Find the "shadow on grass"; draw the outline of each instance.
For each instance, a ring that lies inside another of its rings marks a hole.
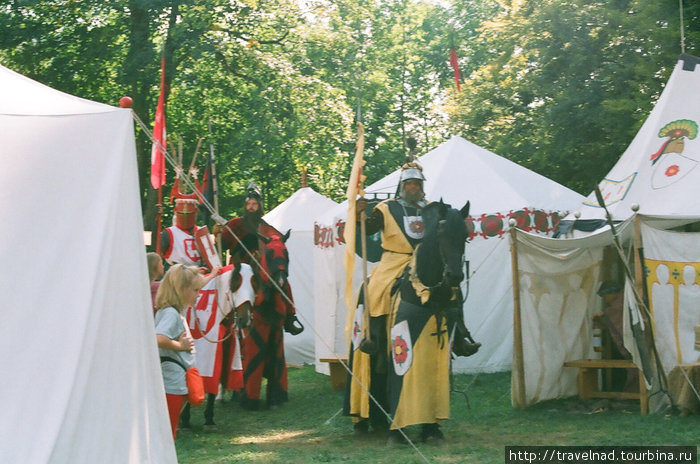
[[[505,446],[532,445],[696,445],[699,416],[680,417],[672,414],[640,416],[638,403],[633,401],[581,401],[575,398],[540,403],[523,410],[513,409],[510,398],[510,373],[455,375],[453,388],[466,391],[467,398],[461,393],[451,393],[451,419],[443,424],[446,441],[440,445],[416,443],[417,450],[409,446],[387,447],[385,436],[354,437],[350,418],[338,413],[342,405],[343,393],[331,389],[329,377],[315,372],[312,365],[299,369],[289,368],[289,403],[275,410],[246,411],[230,400],[216,405],[215,418],[218,428],[215,432],[204,432],[203,408],[193,408],[191,422],[193,429],[179,432],[176,447],[180,464],[243,463],[283,463],[287,464],[329,462],[356,463],[503,463]],[[419,431],[416,426],[407,429],[410,439],[417,439]]]

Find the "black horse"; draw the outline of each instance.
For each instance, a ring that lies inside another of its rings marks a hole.
[[[423,424],[421,437],[424,441],[431,438],[444,439],[438,422],[449,417],[449,373],[453,339],[471,345],[472,355],[479,346],[474,344],[464,326],[462,314],[462,298],[459,286],[464,278],[464,254],[468,233],[464,219],[468,216],[469,202],[459,211],[440,201],[428,204],[423,210],[424,236],[420,245],[416,248],[412,261],[397,284],[399,296],[395,304],[391,324],[390,351],[393,368],[389,369],[388,389],[389,405],[392,421],[389,442],[400,442],[404,440],[403,436],[397,429],[416,424]]]

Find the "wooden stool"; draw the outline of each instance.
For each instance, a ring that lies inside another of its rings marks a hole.
[[[648,408],[648,394],[644,378],[643,372],[639,369],[639,392],[628,392],[600,391],[598,384],[598,374],[600,369],[638,369],[638,367],[630,360],[596,359],[582,359],[580,360],[568,361],[563,364],[566,367],[575,367],[579,368],[578,377],[578,383],[579,395],[582,399],[595,398],[628,399],[635,399],[640,401],[640,411],[641,415],[646,415]]]
[[[320,358],[320,362],[325,362],[329,363],[331,384],[333,390],[339,391],[344,389],[346,384],[347,372],[346,368],[341,363],[341,362],[347,365],[348,358],[345,356],[336,355],[338,356],[327,358]]]

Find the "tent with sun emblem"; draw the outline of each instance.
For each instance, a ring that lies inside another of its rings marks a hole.
[[[695,327],[700,324],[700,236],[697,225],[700,220],[700,143],[698,136],[700,111],[700,58],[682,54],[655,106],[624,153],[599,185],[601,204],[594,191],[559,225],[563,238],[548,239],[517,231],[513,245],[517,252],[513,261],[518,270],[514,285],[518,288],[516,313],[520,318],[522,330],[516,337],[513,377],[514,404],[522,406],[536,402],[581,393],[577,365],[587,360],[612,359],[606,349],[596,350],[595,320],[607,322],[598,327],[618,352],[618,359],[627,359],[643,372],[644,384],[633,395],[649,390],[650,410],[663,410],[672,396],[680,366],[698,361],[700,354],[694,349]],[[605,293],[615,287],[621,295],[615,314],[612,304],[604,304]],[[614,232],[606,221],[606,207],[615,226]],[[670,391],[671,395],[653,395],[657,391]]]
[[[469,240],[466,250],[466,258],[469,262],[469,280],[463,284],[465,321],[475,340],[483,344],[477,355],[455,360],[455,372],[494,372],[508,370],[511,366],[513,322],[512,314],[513,300],[510,255],[507,237],[510,219],[514,219],[519,227],[539,235],[552,235],[561,216],[582,202],[582,196],[559,184],[459,137],[455,136],[416,160],[424,168],[426,197],[432,201],[442,200],[459,209],[470,200],[470,214],[468,218]],[[343,247],[342,233],[347,207],[345,203],[316,219],[316,264],[325,270],[316,274],[320,280],[315,283],[316,323],[334,329],[323,332],[328,339],[317,340],[317,353],[347,352],[347,343],[341,337],[345,321]],[[397,189],[400,174],[398,170],[365,188],[367,199],[393,197]],[[361,280],[361,261],[356,259],[355,288],[359,287]],[[336,302],[330,308],[328,301]]]

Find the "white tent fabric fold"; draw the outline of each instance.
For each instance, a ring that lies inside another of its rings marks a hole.
[[[311,187],[302,187],[283,202],[264,216],[264,220],[284,234],[290,229],[290,236],[286,243],[290,257],[289,280],[293,295],[298,319],[305,325],[305,330],[300,334],[293,336],[288,333],[284,332],[285,358],[287,362],[295,364],[315,363],[314,333],[315,323],[313,302],[314,298],[313,288],[316,271],[313,264],[314,216],[337,206],[336,202],[316,192]]]
[[[0,349],[5,355],[0,372],[0,394],[6,402],[0,420],[0,462],[93,463],[176,463],[155,339],[143,238],[133,127],[130,111],[96,103],[58,92],[0,66],[0,150],[4,168],[0,173],[0,200],[3,206],[0,257],[6,264],[0,287],[5,299],[0,315],[5,331],[0,340]]]
[[[564,362],[595,357],[592,338],[592,315],[602,309],[602,301],[598,294],[602,273],[603,249],[614,241],[610,229],[600,232],[588,239],[573,239],[563,240],[533,235],[522,231],[516,231],[517,243],[518,282],[522,336],[525,389],[525,405],[547,400],[567,397],[577,394],[576,369],[563,367]],[[623,242],[631,236],[633,227],[631,221],[625,221],[615,231]],[[514,357],[512,384],[513,393],[517,391],[517,357]]]

